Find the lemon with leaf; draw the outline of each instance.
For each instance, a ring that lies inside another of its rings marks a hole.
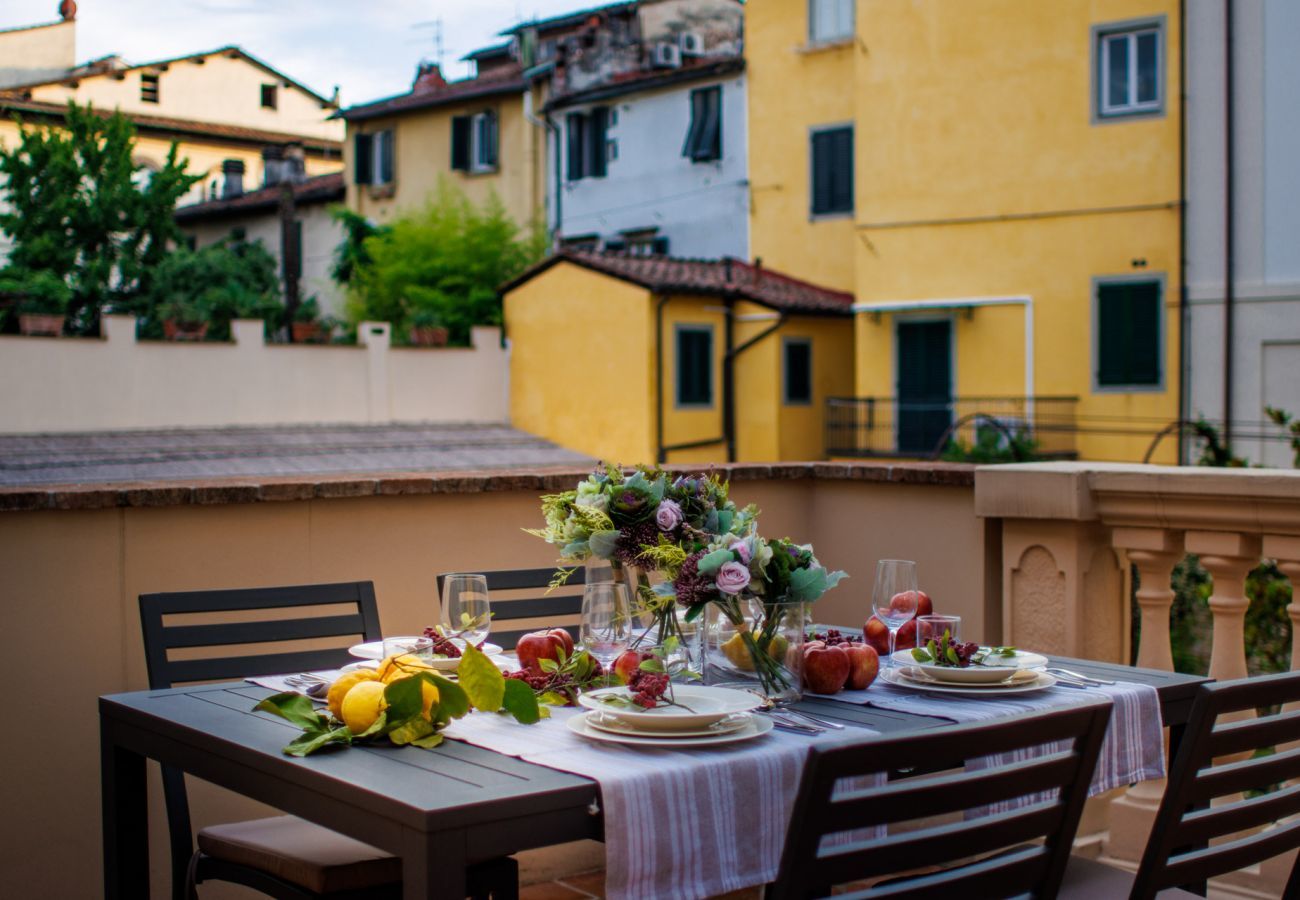
[[[384,694],[386,685],[378,680],[364,680],[351,687],[343,698],[341,705],[341,719],[353,735],[360,735],[366,732],[377,720],[387,705]]]
[[[365,681],[377,681],[379,677],[376,671],[369,669],[358,669],[343,674],[332,683],[328,690],[326,699],[328,708],[332,715],[337,719],[342,719],[342,705],[344,698],[351,689],[358,684]]]

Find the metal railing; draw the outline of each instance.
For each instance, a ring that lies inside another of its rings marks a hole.
[[[825,440],[828,457],[899,457],[935,459],[954,441],[970,447],[1002,448],[1013,454],[1031,448],[1034,458],[1073,458],[1078,454],[1075,437],[1079,430],[1076,411],[1079,398],[1072,396],[990,396],[982,397],[960,397],[934,402],[903,400],[893,397],[833,397],[827,399]]]

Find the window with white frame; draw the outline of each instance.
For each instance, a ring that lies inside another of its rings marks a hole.
[[[452,120],[451,168],[455,170],[477,173],[497,171],[499,160],[498,118],[494,110],[485,110],[471,115],[455,116]]]
[[[854,0],[808,0],[808,39],[810,43],[819,43],[848,39],[854,35]]]
[[[1095,28],[1096,90],[1096,112],[1101,119],[1158,114],[1163,111],[1163,23],[1157,21],[1117,28],[1103,27]]]

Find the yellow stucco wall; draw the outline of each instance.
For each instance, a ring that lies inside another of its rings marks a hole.
[[[0,85],[28,84],[46,78],[58,77],[76,64],[76,24],[72,21],[61,21],[40,26],[0,31]]]
[[[424,204],[436,189],[439,178],[447,178],[479,205],[495,192],[513,220],[524,226],[541,217],[544,194],[544,134],[524,118],[522,94],[488,98],[463,104],[409,112],[395,117],[350,123],[345,147],[349,208],[379,222],[387,222]],[[473,174],[451,170],[451,120],[455,116],[477,113],[487,109],[495,110],[498,117],[499,167],[494,173]],[[354,134],[373,133],[391,128],[395,131],[394,182],[393,186],[357,186],[353,174]]]
[[[779,424],[780,446],[774,460],[812,460],[825,458],[825,414],[827,397],[852,395],[853,388],[854,354],[854,333],[852,321],[848,318],[792,317],[778,333],[779,338],[806,338],[812,341],[812,379],[813,395],[811,404],[789,404],[784,402],[780,378],[780,355],[774,369],[779,374],[775,397],[780,406]],[[777,342],[772,351],[779,354],[781,346]]]
[[[766,0],[746,5],[745,19],[749,117],[749,173],[751,188],[750,252],[767,266],[834,289],[854,289],[854,255],[857,242],[851,214],[810,220],[810,129],[851,122],[855,114],[853,82],[859,47],[852,43],[814,48],[806,47],[808,3]]]
[[[567,263],[560,263],[508,293],[504,299],[505,330],[510,341],[510,413],[513,426],[591,456],[629,464],[654,461],[653,314],[649,290]]]
[[[75,85],[53,84],[31,88],[32,100],[63,104],[72,99],[79,104],[93,103],[96,107],[140,114],[226,124],[333,140],[342,140],[345,128],[341,121],[327,119],[335,110],[323,107],[322,102],[241,57],[213,54],[168,64],[165,70],[144,68],[81,78]],[[159,103],[141,101],[141,77],[145,72],[159,75]],[[278,85],[277,109],[261,107],[261,85]]]

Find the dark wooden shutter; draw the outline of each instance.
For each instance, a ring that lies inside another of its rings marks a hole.
[[[695,90],[691,92],[692,112],[692,121],[685,154],[695,161],[709,161],[721,158],[721,88],[717,86]]]
[[[585,117],[580,113],[570,113],[566,118],[566,139],[567,179],[572,182],[583,178],[585,174],[584,159],[586,154],[585,129]]]
[[[380,142],[380,154],[378,180],[380,184],[389,184],[395,180],[395,156],[394,139],[395,135],[393,129],[388,129],[377,135]]]
[[[609,108],[604,106],[597,106],[591,110],[588,124],[590,145],[589,150],[590,165],[588,169],[588,174],[594,177],[604,177],[607,173],[607,134],[609,118]]]
[[[1098,289],[1097,386],[1151,386],[1160,384],[1160,323],[1161,307],[1159,282],[1136,282],[1100,285]]]
[[[851,128],[838,128],[815,133],[812,138],[812,168],[813,172],[812,197],[812,213],[817,214],[849,212],[853,210],[853,133]]]
[[[497,115],[495,111],[485,111],[484,116],[484,146],[482,163],[486,166],[493,168],[497,167],[499,162],[498,125]]]
[[[373,135],[358,132],[354,139],[354,182],[359,185],[367,185],[373,182],[372,162],[373,158]]]
[[[677,354],[676,365],[678,405],[712,405],[712,331],[697,329],[679,329],[677,333]]]
[[[784,343],[785,401],[792,404],[801,404],[810,403],[812,398],[811,371],[811,342],[804,340],[791,340]]]
[[[451,169],[459,171],[468,171],[470,167],[471,125],[471,116],[453,116],[451,123]]]

